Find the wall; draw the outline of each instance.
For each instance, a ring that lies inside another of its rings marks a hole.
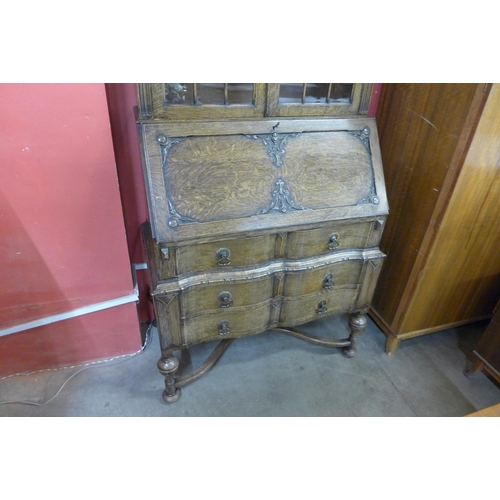
[[[146,258],[142,239],[141,224],[149,218],[137,128],[134,109],[137,105],[137,96],[136,83],[116,84],[106,84],[106,88],[113,142],[120,188],[130,261],[134,263],[146,262]],[[138,305],[139,318],[141,322],[148,322],[155,318],[152,305],[148,298],[150,284],[148,270],[137,272],[137,277],[140,301]]]
[[[3,265],[0,286],[0,330],[36,319],[131,294],[133,287],[114,157],[105,89],[104,84],[1,84],[0,89],[0,162],[1,177],[0,192],[0,258]],[[140,347],[140,337],[136,306],[134,302],[52,324],[0,337],[0,376],[61,366],[136,352]]]

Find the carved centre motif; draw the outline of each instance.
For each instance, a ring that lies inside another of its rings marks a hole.
[[[272,193],[272,199],[271,206],[267,209],[260,210],[258,214],[265,214],[269,213],[273,211],[278,211],[284,213],[288,212],[290,210],[310,210],[306,207],[302,206],[297,206],[293,200],[290,192],[286,187],[284,180],[280,178],[275,182],[276,188]]]
[[[280,168],[283,163],[283,157],[285,154],[285,146],[288,138],[293,137],[297,137],[301,133],[281,134],[274,132],[272,134],[252,135],[246,135],[246,137],[252,139],[256,140],[260,140],[267,148],[267,153],[271,158],[272,162],[276,167]]]

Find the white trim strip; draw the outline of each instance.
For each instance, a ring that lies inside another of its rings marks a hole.
[[[12,334],[64,320],[76,317],[125,304],[139,301],[139,295],[137,282],[136,270],[143,269],[147,269],[147,263],[132,264],[132,270],[134,290],[131,294],[117,298],[102,302],[86,306],[62,313],[45,317],[5,329],[0,330],[0,337]]]
[[[0,337],[57,322],[95,312],[109,308],[118,306],[132,302],[136,302],[138,299],[138,295],[135,291],[132,294],[79,308],[66,312],[42,318],[5,329],[0,330]]]

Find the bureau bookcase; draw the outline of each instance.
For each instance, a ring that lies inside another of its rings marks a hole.
[[[164,402],[175,402],[180,396],[182,387],[207,372],[233,339],[275,330],[327,347],[339,347],[348,358],[355,354],[357,336],[364,327],[372,296],[385,255],[378,248],[388,209],[375,119],[367,115],[372,86],[365,84],[138,84],[139,104],[137,118],[149,207],[149,220],[143,225],[161,352],[158,369],[165,378]],[[349,312],[350,336],[344,339],[317,338],[293,328],[323,316]],[[191,373],[181,373],[177,353],[197,343],[220,340],[205,363]]]

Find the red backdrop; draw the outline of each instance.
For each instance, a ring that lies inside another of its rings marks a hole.
[[[0,166],[1,172],[0,195],[0,258],[3,264],[0,286],[0,330],[39,318],[131,294],[133,289],[110,126],[105,88],[104,84],[1,84],[0,89]],[[139,325],[135,302],[18,333],[0,337],[0,376],[8,374],[53,367],[134,352],[140,347]]]

